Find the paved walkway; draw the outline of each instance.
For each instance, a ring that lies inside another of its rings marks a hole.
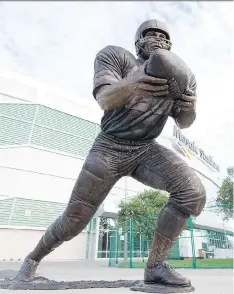
[[[107,262],[97,262],[81,261],[79,262],[42,262],[38,269],[38,274],[54,280],[65,280],[69,281],[80,280],[117,280],[122,279],[137,280],[141,280],[143,276],[143,269],[129,269],[111,268],[107,267]],[[184,270],[179,270],[179,272],[191,279],[194,287],[196,288],[194,294],[233,294],[232,285],[233,287],[233,270],[229,269],[221,269],[207,270],[199,269],[195,270],[191,269]],[[13,273],[18,269],[21,263],[13,262],[0,262],[0,280],[1,278],[1,270],[3,274],[7,270],[14,270],[8,273]],[[109,293],[110,289],[84,289],[82,290],[66,290],[66,293],[93,294]],[[122,293],[131,294],[141,292],[133,292],[126,288],[120,289],[111,289],[112,294]],[[35,291],[26,290],[28,291],[19,290],[16,294],[35,294]],[[0,289],[0,294],[5,294],[15,291],[4,290]],[[50,294],[55,291],[44,291],[40,291],[41,294]],[[64,289],[62,293],[65,293]]]

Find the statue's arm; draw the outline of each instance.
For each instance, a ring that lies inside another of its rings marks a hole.
[[[93,94],[94,97],[100,105],[101,109],[106,110],[115,109],[128,103],[131,98],[151,95],[156,97],[166,95],[168,94],[168,89],[167,80],[163,79],[160,79],[146,75],[144,70],[144,66],[139,67],[134,65],[136,63],[130,61],[133,56],[122,48],[111,46],[106,47],[97,54],[94,64]],[[127,70],[131,73],[124,77],[123,73],[127,67]]]
[[[127,104],[131,97],[131,94],[129,90],[129,86],[125,78],[121,80],[116,82],[112,84],[107,85],[103,85],[97,88],[95,92],[95,97],[98,103],[102,110],[106,110],[115,109],[126,104]]]

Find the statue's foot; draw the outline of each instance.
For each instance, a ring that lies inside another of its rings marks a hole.
[[[153,268],[147,268],[145,269],[144,282],[146,284],[160,284],[173,287],[190,287],[191,285],[191,281],[181,275],[173,269],[170,265],[165,262],[162,263],[160,263]]]
[[[191,286],[191,282],[189,280],[178,273],[166,263],[161,263],[153,268],[145,268],[144,282],[141,282],[135,285],[130,288],[133,292],[134,291],[149,293],[185,293],[192,292],[195,290],[193,286]]]
[[[14,281],[18,282],[28,282],[32,281],[35,277],[35,275],[37,268],[39,264],[39,262],[35,262],[37,261],[31,259],[27,257],[26,257],[15,278],[14,277]]]

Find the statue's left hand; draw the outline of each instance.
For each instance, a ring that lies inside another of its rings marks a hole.
[[[178,108],[177,107],[184,111],[189,111],[193,109],[195,109],[196,103],[196,97],[192,91],[188,90],[186,90],[185,94],[182,94],[182,97],[176,101],[175,100],[174,107]]]

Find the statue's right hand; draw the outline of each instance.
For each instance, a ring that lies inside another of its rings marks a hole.
[[[131,88],[131,92],[134,94],[142,96],[156,96],[154,97],[164,96],[169,94],[169,89],[168,82],[166,79],[162,79],[150,76],[149,76],[144,72],[144,68],[140,66],[132,75],[128,76],[129,85]]]

